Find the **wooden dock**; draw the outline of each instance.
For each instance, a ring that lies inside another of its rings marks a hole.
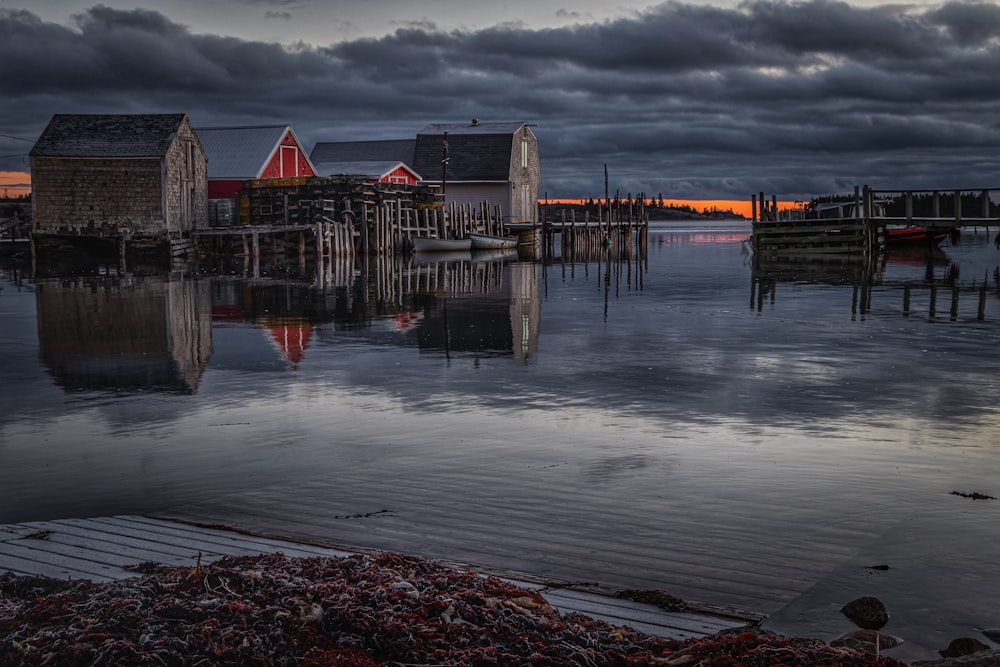
[[[857,255],[876,258],[886,249],[888,228],[895,227],[921,228],[929,239],[936,234],[949,234],[966,227],[1000,227],[1000,204],[993,201],[992,196],[1000,192],[1000,188],[985,188],[946,190],[878,189],[856,186],[852,197],[831,198],[831,202],[815,201],[808,207],[779,211],[775,195],[768,201],[762,192],[752,197],[752,246],[756,257],[808,256],[822,259],[845,255]]]
[[[207,563],[228,556],[245,556],[279,552],[291,557],[346,557],[370,551],[362,549],[346,549],[294,542],[139,516],[116,516],[99,518],[69,519],[0,525],[0,572],[65,579],[87,579],[98,582],[141,576],[127,567],[149,562],[173,566],[194,566],[199,562]],[[559,613],[577,612],[621,626],[629,626],[645,633],[680,639],[705,636],[748,625],[748,620],[706,613],[668,612],[656,606],[575,588],[563,582],[543,581],[524,574],[508,572],[490,572],[475,567],[477,572],[499,576],[523,587],[538,590]],[[460,568],[469,566],[445,563]]]

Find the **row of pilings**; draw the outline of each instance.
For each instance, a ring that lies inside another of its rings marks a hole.
[[[519,246],[539,247],[542,257],[565,256],[575,253],[589,254],[596,249],[645,246],[647,225],[644,201],[615,198],[592,219],[587,213],[578,221],[575,211],[561,211],[556,221],[543,205],[539,222],[505,221],[499,205],[484,201],[478,204],[445,202],[437,191],[425,187],[308,177],[281,186],[265,181],[249,181],[239,202],[239,214],[224,219],[227,224],[193,232],[200,254],[248,257],[255,264],[266,258],[306,255],[318,258],[346,255],[380,255],[410,252],[413,237],[446,238],[465,238],[471,233],[517,236]]]
[[[540,239],[544,257],[558,256],[565,257],[574,255],[587,256],[602,248],[612,248],[620,250],[646,248],[648,239],[648,217],[644,198],[633,199],[630,195],[627,199],[616,198],[605,202],[598,202],[596,215],[592,217],[589,211],[584,211],[579,220],[575,208],[568,209],[556,207],[542,206],[541,216]]]

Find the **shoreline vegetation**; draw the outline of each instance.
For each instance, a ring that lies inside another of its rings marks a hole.
[[[648,635],[574,613],[560,615],[540,594],[499,578],[461,571],[419,558],[383,552],[338,558],[291,558],[278,554],[226,558],[207,565],[171,567],[147,563],[134,566],[137,577],[105,583],[0,574],[0,665],[86,664],[374,666],[381,665],[663,665],[695,667],[699,665],[893,666],[906,664],[884,655],[878,657],[857,646],[834,646],[815,639],[785,638],[748,628],[684,641]]]
[[[744,220],[748,218],[742,213],[737,211],[731,206],[719,206],[720,202],[704,202],[704,206],[667,201],[660,198],[646,198],[644,209],[650,221],[679,220]],[[560,222],[564,214],[568,220],[575,215],[577,223],[587,218],[596,221],[602,210],[607,211],[606,200],[593,198],[585,200],[540,200],[539,205],[547,222]],[[611,198],[611,205],[613,209],[620,205],[623,219],[627,219],[630,198],[636,211],[638,199],[632,199],[630,194],[625,197]]]

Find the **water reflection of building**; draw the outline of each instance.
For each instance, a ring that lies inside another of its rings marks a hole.
[[[217,279],[212,282],[212,321],[219,323],[230,322],[253,323],[262,329],[267,340],[278,353],[290,370],[296,370],[303,359],[312,339],[314,323],[325,321],[333,318],[325,292],[313,289],[309,284],[283,280],[267,283],[255,283],[242,280]]]
[[[515,358],[526,362],[533,357],[537,349],[541,309],[538,285],[538,272],[535,264],[518,262],[510,265],[511,296],[510,301],[510,315],[513,337],[513,349]]]
[[[537,267],[534,263],[493,261],[478,262],[471,257],[467,260],[444,260],[413,267],[417,284],[424,286],[422,292],[417,291],[424,308],[416,325],[418,344],[422,350],[443,351],[447,354],[458,353],[473,353],[477,356],[510,356],[527,361],[537,349],[540,314],[538,291]]]
[[[540,313],[538,264],[518,261],[516,251],[435,254],[371,259],[365,267],[356,267],[350,258],[340,258],[324,272],[323,280],[218,276],[211,280],[212,320],[216,327],[260,329],[260,338],[242,339],[241,361],[236,360],[236,351],[228,347],[218,353],[226,355],[228,368],[235,363],[246,369],[253,366],[252,361],[268,355],[265,346],[278,351],[285,368],[295,370],[307,357],[310,345],[333,345],[349,340],[355,343],[415,348],[430,352],[459,353],[472,357],[509,356],[526,361],[536,352]]]
[[[210,298],[206,281],[170,280],[164,277],[90,276],[39,280],[36,295],[41,359],[58,384],[67,390],[156,390],[188,393],[196,390],[211,352]]]
[[[269,318],[263,325],[266,329],[271,342],[285,361],[290,370],[296,370],[303,358],[306,349],[311,342],[313,326],[310,322],[296,318]]]

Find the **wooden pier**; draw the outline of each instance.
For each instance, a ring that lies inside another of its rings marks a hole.
[[[0,525],[0,572],[65,579],[86,579],[98,582],[141,576],[133,566],[146,563],[192,567],[228,556],[246,556],[278,552],[290,557],[346,557],[371,552],[371,550],[308,544],[141,516],[116,516],[99,518],[52,520]],[[632,627],[645,633],[680,639],[705,636],[748,625],[749,620],[701,612],[669,612],[658,607],[572,586],[567,582],[544,580],[523,573],[486,571],[475,567],[477,572],[499,576],[525,588],[538,590],[559,613],[578,612],[616,625]],[[469,565],[444,562],[458,569],[471,569]]]
[[[226,225],[196,229],[192,233],[201,254],[217,254],[252,257],[256,263],[264,251],[274,256],[310,256],[316,259],[334,256],[381,255],[410,251],[412,237],[450,238],[467,236],[470,232],[501,234],[503,223],[499,205],[445,204],[441,195],[427,187],[316,177],[248,181],[238,204],[238,215],[224,218]]]
[[[1000,192],[1000,188],[955,189],[951,190],[878,189],[855,187],[853,197],[831,198],[830,202],[816,202],[811,206],[788,211],[779,211],[775,196],[768,201],[762,192],[752,197],[752,247],[756,255],[773,256],[803,255],[818,257],[844,255],[876,256],[885,249],[888,237],[887,230],[893,227],[922,228],[928,241],[938,234],[950,234],[964,227],[1000,227],[1000,204],[993,201],[991,194]]]

